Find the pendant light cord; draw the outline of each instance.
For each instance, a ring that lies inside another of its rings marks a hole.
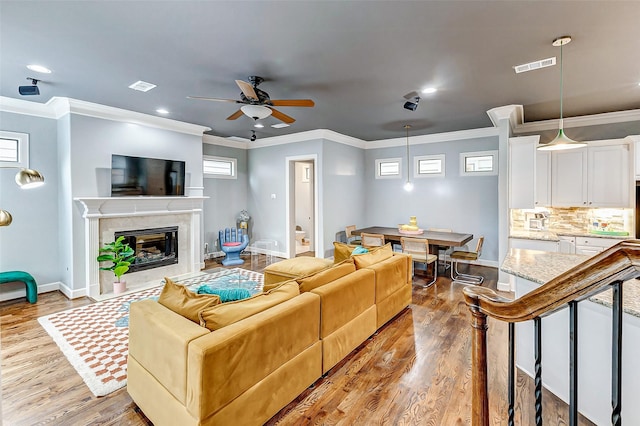
[[[407,163],[407,182],[410,182],[410,178],[409,161],[409,128],[412,126],[408,125],[405,125],[406,133],[406,143]]]
[[[561,72],[560,79],[560,118],[562,124],[563,114],[563,45],[565,44],[561,44],[560,47],[560,68]]]

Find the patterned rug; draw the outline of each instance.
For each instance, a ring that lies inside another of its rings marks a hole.
[[[153,288],[77,308],[38,318],[39,322],[56,343],[95,396],[104,396],[126,385],[127,371],[129,306],[132,302],[149,298],[157,299],[162,289],[162,285]],[[177,281],[195,291],[200,285],[207,284],[217,287],[225,288],[242,286],[253,292],[258,292],[262,288],[263,274],[238,268],[221,272],[209,273],[204,272],[196,277]]]

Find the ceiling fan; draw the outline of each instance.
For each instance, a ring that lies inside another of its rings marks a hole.
[[[190,99],[226,102],[244,104],[239,110],[227,117],[227,120],[235,120],[244,114],[256,120],[265,118],[271,115],[275,118],[287,124],[295,123],[295,119],[285,114],[274,108],[274,106],[283,107],[312,107],[316,104],[310,99],[271,100],[269,94],[257,87],[264,79],[258,76],[248,76],[249,83],[242,80],[234,80],[241,90],[240,100],[192,96],[187,96]]]

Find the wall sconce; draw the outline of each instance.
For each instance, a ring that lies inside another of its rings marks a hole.
[[[15,179],[16,183],[23,189],[29,189],[44,185],[44,178],[42,174],[36,170],[21,168],[20,171],[16,174]],[[12,221],[12,216],[8,211],[0,209],[0,226],[9,226]],[[20,168],[14,166],[0,166],[0,168]]]

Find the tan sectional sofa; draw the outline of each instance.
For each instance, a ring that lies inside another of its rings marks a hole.
[[[259,425],[265,422],[344,358],[411,302],[410,257],[396,252],[389,258],[358,269],[351,259],[296,279],[301,294],[263,311],[212,331],[150,299],[131,304],[127,390],[134,401],[155,425]],[[240,309],[243,302],[233,302]]]

